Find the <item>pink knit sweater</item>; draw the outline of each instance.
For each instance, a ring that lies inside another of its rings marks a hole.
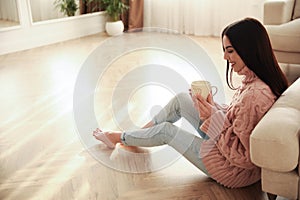
[[[260,178],[260,169],[252,163],[250,159],[249,138],[252,131],[258,122],[274,103],[276,99],[276,97],[268,86],[262,81],[248,68],[245,66],[240,74],[245,76],[240,87],[236,92],[230,105],[223,109],[219,108],[211,117],[204,121],[200,128],[204,132],[211,138],[204,142],[201,147],[200,152],[204,164],[208,172],[214,180],[227,187],[234,188],[247,186],[257,182]]]

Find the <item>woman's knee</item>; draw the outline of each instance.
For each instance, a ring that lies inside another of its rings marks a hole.
[[[175,126],[170,122],[164,122],[160,124],[161,128],[161,131],[167,132],[173,128],[171,127]]]
[[[182,102],[183,100],[183,102],[187,100],[188,99],[190,99],[190,97],[188,93],[180,92],[182,93],[179,93],[175,96],[179,102]]]

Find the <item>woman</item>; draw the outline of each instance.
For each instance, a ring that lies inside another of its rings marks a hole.
[[[203,99],[199,94],[191,97],[187,94],[180,94],[175,97],[142,129],[133,131],[117,132],[103,132],[98,129],[94,132],[95,138],[105,143],[109,147],[113,149],[116,143],[120,143],[130,146],[155,146],[168,144],[181,153],[191,162],[209,176],[226,187],[235,188],[247,186],[257,182],[260,178],[260,169],[253,164],[250,159],[249,146],[249,138],[251,133],[255,126],[276,100],[288,86],[287,81],[278,64],[273,52],[268,35],[263,25],[258,21],[252,18],[247,18],[229,25],[222,31],[222,40],[224,55],[224,59],[227,60],[227,68],[226,77],[228,86],[232,89],[235,89],[232,84],[232,75],[233,71],[239,75],[244,76],[241,86],[236,89],[236,92],[229,106],[222,107],[214,102],[211,93],[207,99]],[[201,138],[196,136],[181,129],[172,124],[182,117],[186,118],[195,128],[198,131]],[[178,133],[181,137],[175,137]],[[193,141],[190,143],[185,141]]]

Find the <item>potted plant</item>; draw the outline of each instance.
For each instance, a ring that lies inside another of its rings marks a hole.
[[[89,3],[94,2],[100,2],[103,6],[107,13],[108,17],[105,27],[107,34],[111,36],[116,36],[122,34],[124,30],[124,25],[122,21],[121,20],[121,16],[125,10],[129,9],[129,6],[125,4],[122,0],[85,0]]]
[[[75,0],[55,0],[54,3],[55,7],[60,9],[60,13],[61,12],[68,16],[74,16],[78,8],[77,4],[76,4]]]

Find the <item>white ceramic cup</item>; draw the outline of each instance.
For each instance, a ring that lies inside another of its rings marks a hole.
[[[204,99],[208,99],[207,98],[210,92],[212,92],[213,87],[215,90],[215,92],[211,94],[214,96],[217,92],[218,90],[216,86],[211,86],[210,82],[202,80],[198,80],[200,81],[193,81],[191,84],[191,91],[193,95],[198,94],[200,94]]]

